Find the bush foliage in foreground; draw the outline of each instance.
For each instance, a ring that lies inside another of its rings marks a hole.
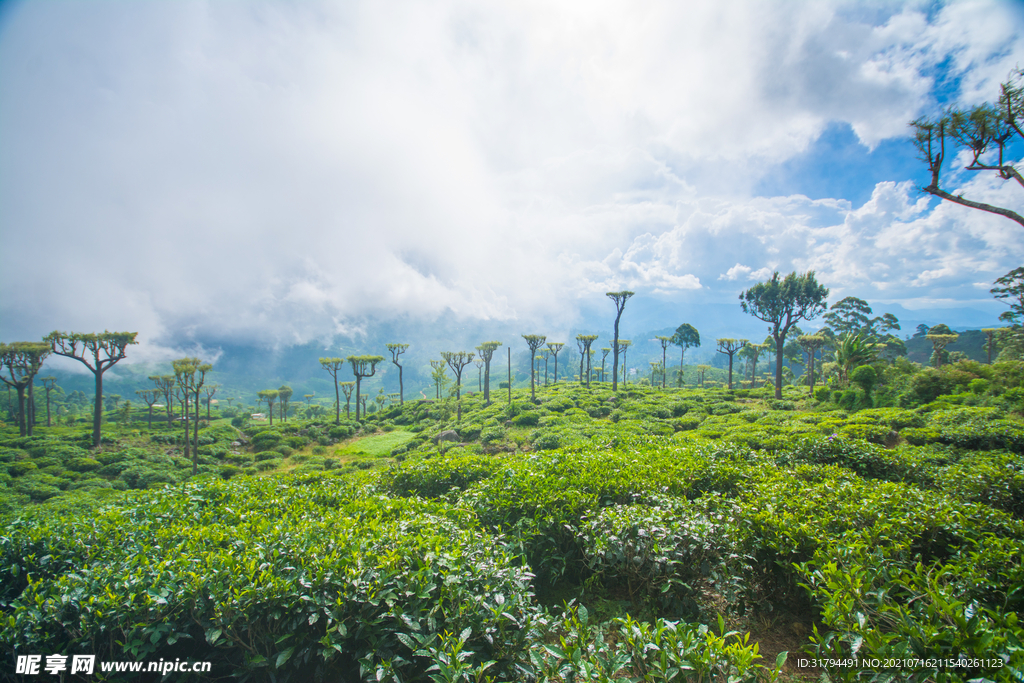
[[[914,482],[867,479],[840,465],[812,461],[845,449],[833,441],[806,443],[781,457],[731,445],[630,438],[613,448],[583,447],[552,452],[438,456],[410,461],[362,478],[316,475],[208,480],[135,493],[104,509],[94,501],[30,508],[13,520],[0,548],[5,622],[0,638],[22,652],[93,653],[111,658],[212,660],[219,675],[282,680],[474,680],[471,670],[502,680],[578,680],[577,676],[643,677],[647,680],[752,680],[771,677],[774,662],[758,663],[756,645],[716,624],[723,604],[732,615],[773,608],[813,610],[824,629],[812,644],[821,656],[998,658],[1019,671],[1024,665],[1020,624],[1024,524],[1007,512]],[[598,591],[628,594],[642,613],[598,623],[582,605],[549,612],[535,594],[569,588],[584,599]],[[906,672],[906,681],[996,679],[1007,671],[938,668]]]

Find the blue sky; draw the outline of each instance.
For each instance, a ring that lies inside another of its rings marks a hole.
[[[152,354],[169,353],[191,340],[288,344],[354,332],[379,319],[516,323],[557,333],[582,324],[608,290],[628,288],[660,302],[674,317],[701,320],[701,305],[735,302],[739,292],[773,271],[814,270],[836,299],[851,295],[903,311],[943,310],[948,320],[1001,310],[987,292],[993,280],[1024,262],[1024,238],[1014,222],[928,199],[915,189],[926,179],[907,138],[907,122],[956,101],[971,105],[994,98],[1013,67],[1024,63],[1024,5],[1011,2],[709,2],[683,6],[672,2],[327,2],[31,1],[5,4],[0,12],[0,226],[0,335],[6,340],[36,337],[53,329],[137,329]],[[1021,211],[1024,192],[996,178],[949,170],[950,188]]]

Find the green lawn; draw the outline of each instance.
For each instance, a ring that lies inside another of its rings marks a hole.
[[[336,449],[334,453],[337,457],[357,458],[366,457],[379,458],[388,457],[393,449],[409,441],[415,435],[410,432],[397,430],[387,433],[356,439]]]

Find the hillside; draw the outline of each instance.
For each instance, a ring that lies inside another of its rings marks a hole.
[[[262,422],[217,420],[200,430],[199,475],[192,479],[177,429],[113,424],[100,450],[85,450],[88,436],[67,426],[3,440],[6,534],[0,541],[2,639],[17,652],[96,653],[99,659],[212,661],[210,680],[241,675],[256,680],[723,680],[853,680],[850,667],[799,665],[830,659],[879,660],[862,668],[912,681],[993,679],[1023,667],[1020,584],[1024,583],[1024,444],[1019,363],[949,368],[945,393],[902,400],[906,407],[873,407],[859,388],[815,393],[787,386],[781,401],[763,389],[670,389],[559,384],[530,391],[496,392],[489,407],[480,395],[452,398],[386,406],[365,420]],[[885,659],[915,660],[887,670]]]

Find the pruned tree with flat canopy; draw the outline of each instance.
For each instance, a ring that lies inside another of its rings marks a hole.
[[[166,420],[169,427],[172,421],[173,401],[173,395],[176,379],[174,375],[161,375],[159,376],[150,376],[149,379],[154,382],[157,391],[163,396],[165,401]]]
[[[340,399],[338,373],[345,362],[342,358],[336,357],[320,357],[319,361],[321,365],[328,373],[332,378],[336,393],[336,414],[335,425],[340,424]]]
[[[531,383],[531,400],[536,402],[535,387],[535,365],[534,358],[538,349],[546,342],[546,335],[529,334],[531,335],[521,335],[527,343],[530,349]]]
[[[460,352],[441,352],[442,357],[452,370],[456,380],[457,421],[461,421],[461,379],[464,368],[473,361],[474,355],[472,352],[458,351]]]
[[[815,361],[817,352],[828,343],[828,339],[822,334],[811,334],[798,336],[797,340],[800,346],[808,355],[807,371],[809,374],[809,394],[813,394],[815,382]]]
[[[161,393],[159,389],[152,389],[136,390],[136,394],[140,396],[148,406],[148,428],[152,430],[152,425],[153,407],[159,398]]]
[[[735,354],[747,345],[748,340],[744,339],[724,338],[720,338],[716,340],[717,346],[717,351],[727,355],[729,359],[728,374],[728,389],[732,389],[733,366]]]
[[[194,404],[196,408],[195,423],[195,438],[192,446],[193,462],[192,475],[196,476],[198,465],[198,445],[199,393],[205,381],[205,375],[212,369],[212,365],[192,356],[172,361],[172,365],[175,375],[177,387],[181,393],[183,406],[185,436],[184,443],[184,457],[189,459],[190,439],[189,431],[191,415],[189,409],[190,402],[194,400]]]
[[[489,382],[490,364],[495,350],[501,346],[501,342],[497,341],[489,341],[483,343],[476,347],[479,357],[484,363],[484,383],[483,387],[485,406],[490,406],[490,400],[489,391],[490,387]]]
[[[632,340],[620,339],[615,344],[616,355],[621,354],[623,359],[623,364],[622,377],[623,385],[627,385],[626,376],[627,378],[626,356],[628,349],[632,344]],[[613,379],[613,385],[614,383],[614,377]]]
[[[47,423],[47,427],[52,427],[51,410],[51,392],[57,388],[57,378],[53,376],[48,376],[46,377],[42,377],[39,381],[43,383],[43,386],[46,393]]]
[[[403,367],[399,361],[399,356],[406,352],[410,345],[406,343],[388,343],[386,346],[392,357],[392,363],[399,368],[399,383],[400,387],[399,396],[399,401],[400,405],[404,405],[404,394],[403,371]]]
[[[0,379],[10,387],[15,389],[19,405],[18,414],[19,432],[20,436],[32,436],[32,422],[26,410],[26,389],[31,386],[34,379],[40,370],[45,359],[51,352],[50,346],[42,342],[15,342],[10,344],[0,344],[0,366],[6,373],[0,371]]]
[[[126,357],[125,350],[128,345],[136,344],[137,332],[70,333],[54,331],[43,340],[50,345],[54,354],[75,359],[82,363],[93,373],[95,380],[95,397],[93,423],[93,447],[99,447],[101,440],[101,428],[103,404],[102,378],[104,373],[120,360]]]
[[[663,356],[660,367],[661,368],[662,388],[666,388],[667,364],[667,360],[666,356],[667,352],[667,347],[671,341],[671,337],[665,336],[656,336],[655,339],[660,342],[663,352]],[[652,373],[652,384],[654,383],[654,376]],[[654,369],[652,365],[652,372]]]
[[[278,396],[278,390],[262,390],[257,392],[258,402],[262,402],[266,403],[268,407],[269,423],[272,427],[273,423],[273,407],[277,400]]]
[[[814,270],[798,275],[795,271],[781,279],[777,270],[768,281],[759,283],[739,295],[742,311],[770,324],[768,329],[775,343],[775,399],[781,399],[782,393],[784,350],[786,335],[799,320],[811,320],[826,310],[829,289],[816,282]]]
[[[590,388],[591,362],[590,352],[593,342],[598,339],[598,335],[578,334],[576,338],[578,348],[581,355],[580,364],[580,383],[583,384],[585,378],[588,389]],[[586,360],[586,372],[584,372],[584,363]]]
[[[607,292],[606,295],[614,302],[616,309],[616,315],[614,323],[614,328],[612,344],[613,354],[613,391],[617,391],[618,358],[620,353],[619,332],[619,327],[621,316],[627,300],[632,297],[635,293],[627,290],[616,292]]]
[[[557,384],[558,370],[558,354],[564,346],[564,343],[560,342],[547,342],[546,347],[554,359],[554,379],[553,384]]]
[[[360,403],[361,381],[365,378],[374,376],[377,364],[385,359],[383,356],[373,355],[363,355],[357,356],[353,355],[346,358],[351,365],[356,384],[356,422],[360,417]]]

